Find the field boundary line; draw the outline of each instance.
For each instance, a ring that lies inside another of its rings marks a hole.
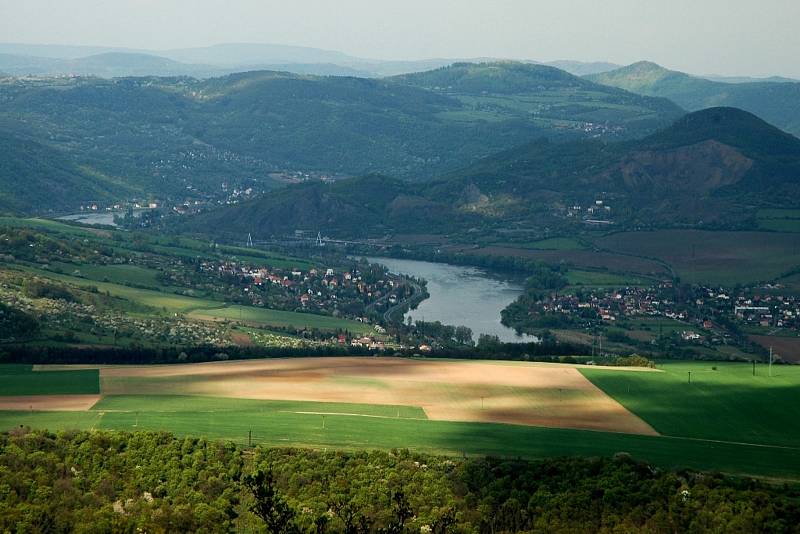
[[[800,451],[800,447],[787,446],[783,445],[777,445],[742,442],[721,440],[705,438],[700,438],[681,436],[675,436],[660,434],[659,437],[660,437],[678,440],[692,441],[714,443],[730,445],[744,446],[790,450],[795,450]]]
[[[427,418],[390,416],[371,414],[344,413],[340,412],[327,412],[305,411],[300,411],[282,410],[278,413],[288,413],[302,415],[311,415],[334,416],[346,416],[361,417],[396,420],[400,419],[404,420],[427,421],[432,420]]]

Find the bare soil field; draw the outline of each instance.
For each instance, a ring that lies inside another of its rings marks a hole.
[[[83,411],[88,410],[101,399],[101,395],[27,395],[23,396],[0,396],[0,410],[7,411]]]
[[[800,363],[800,338],[794,337],[764,336],[762,335],[752,335],[748,337],[753,341],[768,349],[772,347],[776,355],[785,361],[796,363]]]
[[[424,409],[429,419],[492,422],[656,435],[652,428],[590,382],[574,366],[515,362],[483,362],[386,358],[345,358],[301,358],[154,366],[100,366],[101,392],[106,395],[148,395],[171,394],[257,399],[418,406]]]

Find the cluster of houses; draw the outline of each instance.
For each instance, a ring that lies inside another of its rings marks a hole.
[[[566,217],[571,218],[580,219],[589,222],[610,222],[612,215],[612,207],[604,200],[598,199],[588,205],[574,204],[566,208]]]
[[[800,330],[800,298],[790,295],[778,295],[772,294],[756,295],[744,294],[736,296],[724,288],[698,287],[679,301],[675,300],[673,288],[670,281],[648,287],[634,287],[586,290],[574,294],[551,294],[539,301],[535,313],[561,313],[567,315],[586,317],[609,324],[632,317],[664,317],[695,325],[697,330],[688,329],[680,332],[681,339],[687,342],[698,342],[704,339],[703,331],[724,331],[717,320],[722,318],[747,326]]]
[[[622,318],[637,316],[661,316],[681,320],[686,319],[686,313],[675,306],[674,302],[664,297],[663,290],[666,285],[655,287],[630,287],[615,289],[600,289],[580,292],[576,294],[554,294],[550,295],[540,302],[541,312],[586,315],[580,312],[587,310],[594,310],[598,317],[604,321],[614,322]]]
[[[284,298],[281,302],[283,308],[300,309],[325,313],[330,313],[336,310],[341,315],[368,322],[365,312],[369,304],[386,297],[391,301],[398,284],[390,275],[377,279],[366,277],[356,268],[339,272],[331,268],[323,269],[312,268],[307,270],[256,266],[227,261],[219,262],[208,262],[202,264],[201,269],[207,272],[213,272],[221,276],[226,275],[238,278],[242,284],[242,291],[249,296],[251,303],[258,306],[273,305],[277,303],[269,298],[275,297],[276,290]]]
[[[762,327],[771,327],[798,330],[800,326],[800,298],[793,296],[771,295],[764,296],[742,297],[737,298],[733,304],[734,315],[737,320],[749,324],[756,324]]]

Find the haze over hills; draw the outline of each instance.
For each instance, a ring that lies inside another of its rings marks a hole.
[[[641,96],[596,84],[550,67],[523,64],[499,63],[471,67],[465,64],[436,71],[436,76],[457,76],[466,69],[477,74],[477,83],[492,82],[481,95],[453,94],[412,85],[413,78],[377,80],[347,77],[317,77],[274,72],[250,72],[203,80],[189,78],[147,77],[106,80],[93,78],[7,79],[0,84],[0,131],[54,148],[76,165],[109,176],[131,188],[157,196],[183,197],[187,191],[200,196],[219,191],[221,183],[254,185],[258,190],[272,186],[270,171],[314,171],[355,175],[377,172],[420,181],[467,164],[479,158],[543,136],[564,139],[591,137],[622,139],[642,136],[678,118],[684,111],[667,100]]]
[[[725,83],[713,81],[666,69],[652,62],[639,62],[613,71],[586,76],[590,80],[606,85],[617,87],[643,95],[664,97],[668,98],[684,108],[692,111],[715,106],[732,106],[752,112],[767,121],[795,135],[800,135],[800,82],[789,81],[773,82],[762,81],[747,83]]]
[[[204,47],[167,50],[142,50],[108,47],[8,44],[0,44],[0,71],[13,75],[89,75],[109,78],[119,76],[171,76],[186,75],[198,77],[211,77],[251,70],[278,70],[301,74],[376,77],[390,76],[439,68],[457,62],[478,62],[497,61],[497,58],[438,58],[415,60],[378,60],[355,57],[339,52],[308,47],[268,44],[228,43]],[[590,74],[616,69],[619,65],[606,62],[565,61],[544,62],[576,75]]]
[[[567,214],[576,206],[595,209],[597,200],[603,200],[596,217],[616,224],[643,226],[708,225],[747,225],[758,207],[797,207],[800,196],[800,141],[746,112],[731,108],[715,108],[689,114],[665,129],[641,140],[608,144],[594,139],[556,144],[543,139],[487,158],[432,182],[411,187],[389,178],[374,176],[338,182],[335,186],[313,184],[287,188],[276,194],[199,215],[181,227],[198,231],[211,228],[219,234],[257,232],[260,236],[285,235],[297,229],[312,231],[323,228],[338,236],[381,236],[388,233],[429,232],[463,232],[470,228],[504,228],[581,223],[577,216]]]

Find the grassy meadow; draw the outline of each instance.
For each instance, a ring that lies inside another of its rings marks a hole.
[[[580,371],[595,384],[647,422],[661,434],[680,437],[792,447],[800,447],[800,427],[796,421],[796,415],[800,409],[800,366],[773,365],[772,376],[768,376],[768,365],[757,363],[754,377],[752,364],[725,362],[664,362],[659,365],[660,373],[626,373],[609,370],[585,368]]]
[[[660,230],[643,232],[622,232],[595,239],[597,245],[610,251],[646,258],[655,258],[669,264],[677,275],[685,282],[703,282],[729,285],[771,280],[800,265],[800,235],[795,233],[682,230]]]
[[[99,370],[95,369],[62,371],[41,371],[33,372],[31,365],[0,365],[0,396],[44,395],[99,394],[100,390]]]
[[[800,232],[800,210],[796,209],[760,209],[757,214],[757,221],[759,228],[766,230],[781,232]]]
[[[508,457],[538,458],[569,455],[588,456],[609,456],[622,451],[657,465],[671,468],[686,467],[776,478],[800,480],[800,455],[795,448],[768,447],[678,438],[647,436],[486,423],[462,423],[412,418],[413,408],[402,409],[398,418],[396,407],[369,407],[320,403],[257,401],[191,397],[144,396],[138,397],[106,398],[87,412],[0,412],[0,428],[8,429],[21,425],[56,430],[74,428],[88,429],[169,431],[178,435],[201,436],[247,444],[251,435],[253,445],[272,446],[295,446],[351,450],[402,448],[451,455],[490,455]]]

